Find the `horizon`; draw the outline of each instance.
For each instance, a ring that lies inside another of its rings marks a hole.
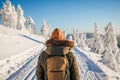
[[[120,4],[120,0],[84,0],[48,0],[39,0],[32,2],[34,1],[28,0],[13,0],[15,1],[10,0],[13,5],[17,8],[17,5],[20,4],[24,12],[25,19],[26,18],[29,16],[31,16],[35,22],[35,24],[36,30],[38,35],[42,26],[42,21],[45,20],[46,20],[47,25],[51,25],[52,29],[59,28],[68,33],[72,31],[74,29],[79,29],[81,33],[86,32],[93,32],[94,30],[94,23],[96,22],[99,28],[100,32],[104,32],[104,27],[110,22],[112,22],[113,26],[115,30],[116,34],[120,34],[119,29],[120,31]],[[0,6],[0,10],[2,7],[2,2],[4,2],[7,0],[1,0]]]

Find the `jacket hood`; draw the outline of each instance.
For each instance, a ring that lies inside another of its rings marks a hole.
[[[51,39],[47,41],[46,40],[46,44],[47,48],[45,52],[50,55],[61,55],[68,54],[70,52],[74,45],[74,42],[67,40],[57,40]]]
[[[47,47],[48,48],[44,51],[48,54],[51,55],[61,55],[68,54],[70,51],[70,47],[58,46],[51,46]]]

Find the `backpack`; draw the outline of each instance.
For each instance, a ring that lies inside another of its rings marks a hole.
[[[66,80],[66,70],[68,67],[66,66],[69,66],[69,61],[67,55],[62,55],[64,56],[51,56],[46,60],[47,70],[47,79],[50,80]]]

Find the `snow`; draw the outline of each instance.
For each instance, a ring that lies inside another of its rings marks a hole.
[[[75,47],[73,50],[73,51],[75,54],[74,55],[76,56],[79,68],[80,72],[80,75],[81,79],[79,80],[107,80],[107,76],[105,74],[102,70],[103,69],[101,69],[89,58],[87,58],[89,57],[84,54],[85,52],[80,51],[82,50],[78,50],[80,49]]]
[[[98,29],[98,26],[95,22],[94,24],[94,34],[93,39],[89,45],[89,46],[92,50],[93,51],[97,53],[102,54],[104,50],[103,42]]]
[[[39,36],[31,34],[27,32],[19,31],[21,30],[16,30],[9,28],[8,28],[4,26],[0,25],[0,54],[1,52],[0,57],[0,80],[5,78],[7,77],[14,72],[24,65],[26,61],[30,59],[30,57],[34,56],[35,54],[35,50],[38,54],[39,49],[40,51],[42,47],[43,47],[45,39]]]
[[[101,55],[92,52],[85,51],[77,47],[76,47],[78,49],[78,51],[80,51],[80,53],[84,53],[85,56],[87,56],[96,66],[99,67],[99,69],[101,69],[103,72],[104,73],[104,76],[103,77],[106,76],[107,77],[107,79],[105,79],[105,80],[120,80],[120,74],[110,69],[106,65],[100,62],[101,59]],[[94,69],[93,72],[96,72],[96,70]],[[104,80],[104,79],[100,79],[100,80]],[[78,56],[76,56],[77,58]],[[78,62],[79,62],[79,61]],[[91,64],[92,65],[92,64]],[[93,66],[94,66],[94,65]],[[98,80],[99,80],[99,79]]]
[[[1,54],[0,55],[0,60],[1,60],[16,54],[17,52],[17,54],[22,52],[30,48],[39,44],[40,43],[36,41],[36,42],[31,40],[28,36],[27,38],[28,34],[29,36],[32,34],[26,33],[24,35],[24,33],[18,30],[14,30],[3,26],[0,26],[0,50],[1,48],[0,53],[3,53]]]
[[[29,57],[25,59],[27,60],[23,60],[25,61],[23,65],[22,63],[22,66],[19,68],[17,68],[19,69],[7,78],[8,80],[11,79],[9,80],[13,79],[12,80],[20,79],[25,80],[23,79],[28,80],[26,79],[30,80],[32,79],[27,79],[31,77],[31,78],[35,75],[35,71],[34,71],[36,67],[38,56],[39,54],[37,53],[39,53],[45,49],[46,48],[42,45],[40,45],[35,48],[34,49],[34,50],[27,51],[29,52],[22,56],[27,56]],[[31,53],[31,55],[30,56],[26,54],[28,54]],[[34,54],[33,55],[33,53],[34,53]],[[19,62],[18,61],[18,63],[19,63]],[[32,77],[32,75],[33,75],[33,76]]]
[[[29,15],[26,21],[26,27],[30,33],[35,34],[36,33],[35,28],[35,24],[33,20]]]
[[[50,37],[51,31],[51,25],[47,25],[46,22],[46,20],[43,20],[42,27],[40,31],[40,35],[46,38]]]
[[[104,45],[105,49],[104,47],[105,50],[104,51],[103,60],[106,65],[113,70],[120,73],[120,52],[117,45],[117,41],[116,36],[114,32],[114,28],[111,22],[109,22],[109,23],[105,28],[105,34],[104,41]]]
[[[31,34],[28,32],[24,32],[20,30],[16,30],[9,28],[5,27],[1,25],[0,28],[0,50],[1,48],[0,53],[4,53],[2,54],[0,54],[0,80],[35,80],[36,78],[35,72],[36,68],[36,64],[37,64],[38,57],[42,51],[46,48],[44,44],[45,40],[43,37],[36,35]],[[87,49],[87,50],[80,47],[76,47],[78,46],[76,44],[73,50],[72,50],[76,58],[78,64],[80,75],[80,80],[120,80],[120,74],[114,71],[109,68],[104,64],[101,61],[101,55],[99,54],[94,53]],[[20,44],[15,44],[18,42]],[[4,54],[6,56],[1,56]],[[11,50],[12,49],[14,50]]]
[[[18,15],[17,20],[17,29],[20,29],[25,31],[26,30],[25,25],[26,21],[24,17],[24,12],[21,6],[19,5],[18,4],[17,11],[17,17]]]

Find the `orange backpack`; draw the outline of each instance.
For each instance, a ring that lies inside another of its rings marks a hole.
[[[51,57],[50,57],[46,60],[47,64],[47,76],[48,80],[66,80],[66,76],[65,78],[66,74],[66,70],[68,63],[68,61],[66,57],[64,56],[53,56]]]

